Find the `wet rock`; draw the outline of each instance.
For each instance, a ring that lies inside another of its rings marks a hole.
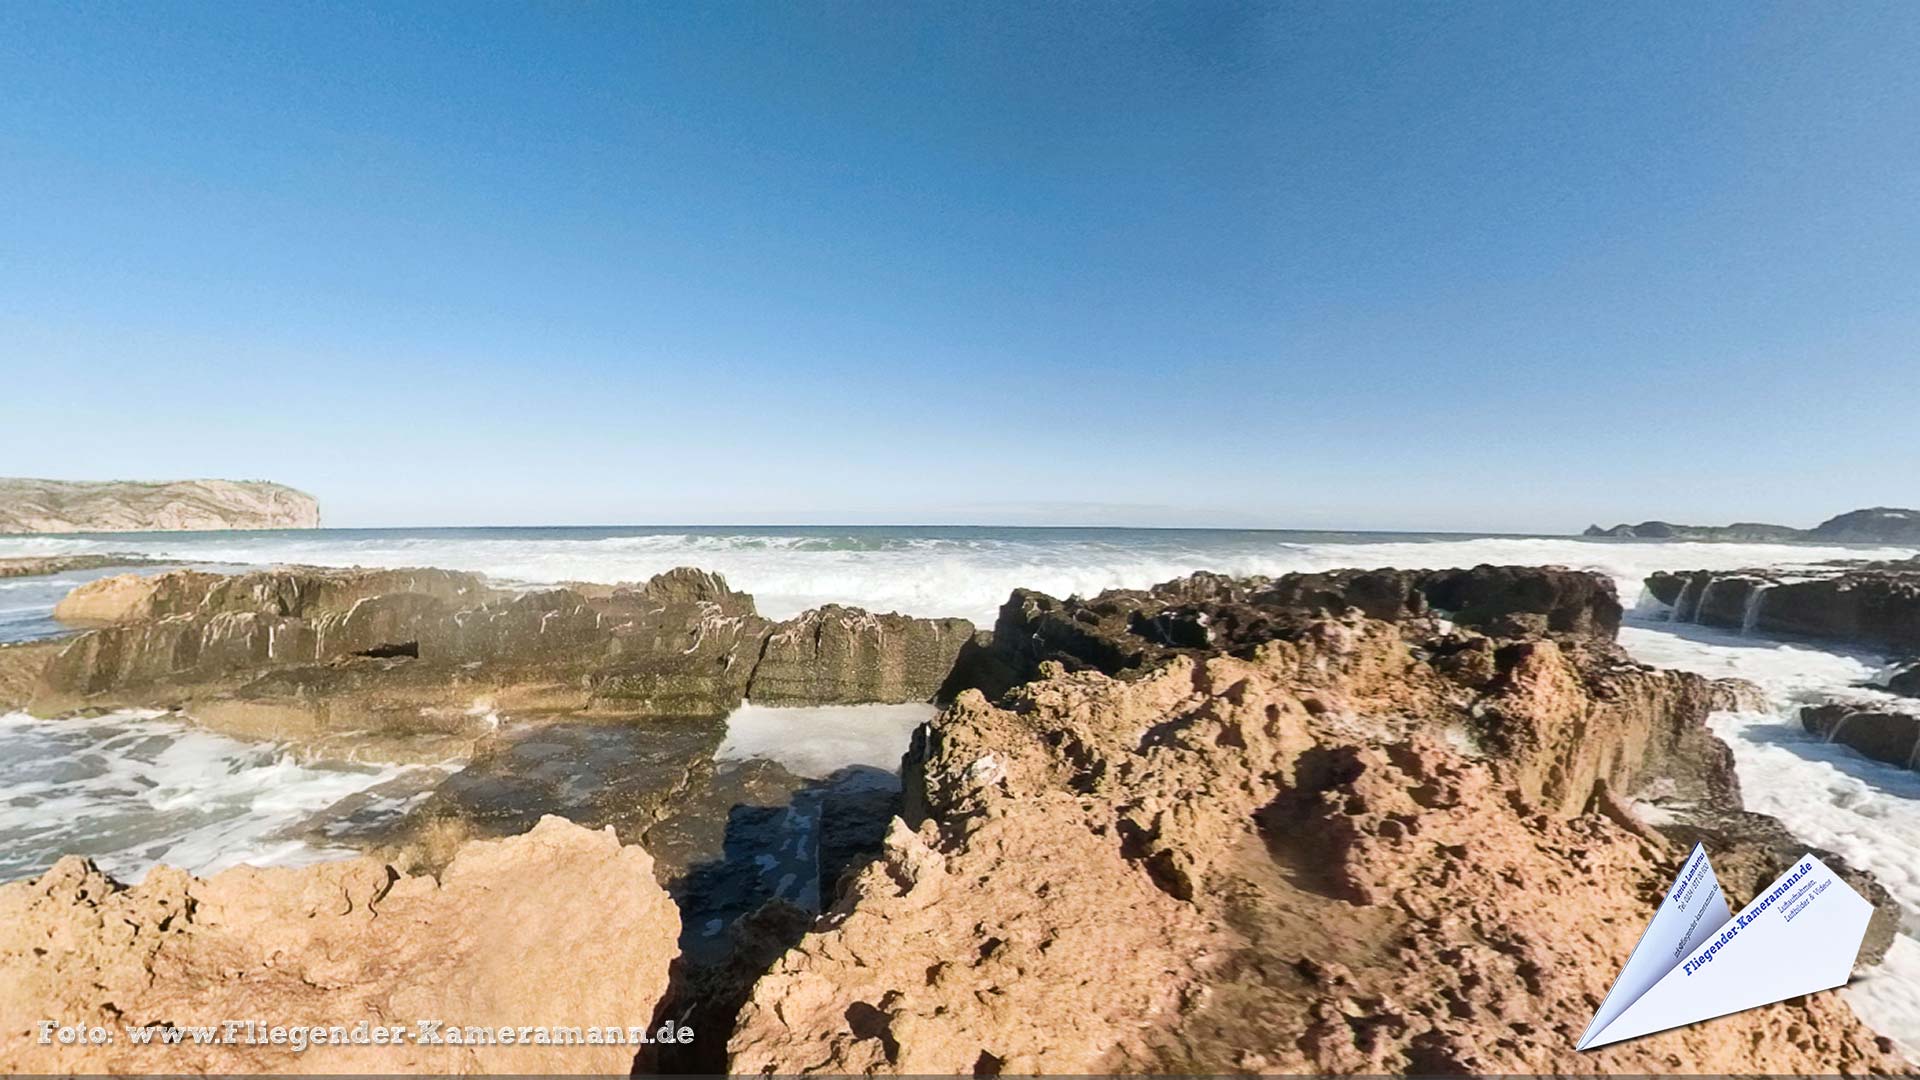
[[[228,577],[191,571],[111,579],[80,588],[65,603],[70,617],[101,625],[65,644],[44,666],[29,704],[42,716],[86,708],[171,707],[228,733],[312,742],[360,732],[404,741],[416,735],[474,740],[485,734],[484,718],[495,711],[634,719],[723,717],[748,694],[778,704],[918,701],[937,692],[974,631],[964,620],[926,620],[831,607],[776,625],[756,614],[751,596],[731,590],[720,576],[682,567],[639,584],[510,592],[473,575],[437,570],[279,570]]]
[[[689,795],[706,787],[713,771],[712,756],[725,731],[713,722],[657,720],[642,724],[561,722],[520,727],[483,741],[469,762],[445,778],[415,809],[380,835],[358,838],[398,865],[432,870],[443,865],[456,846],[471,838],[495,838],[520,834],[545,817],[557,816],[592,829],[611,827],[624,843],[643,843],[650,829]]]
[[[757,704],[783,705],[926,701],[932,699],[947,679],[963,646],[973,639],[973,624],[963,619],[918,619],[896,614],[879,615],[830,604],[774,626],[753,671],[749,694]]]
[[[1804,707],[1800,714],[1802,725],[1809,732],[1830,741],[1848,746],[1873,759],[1920,772],[1920,714],[1867,707],[1845,703],[1828,703],[1821,705]]]
[[[1786,581],[1767,571],[1657,573],[1646,579],[1646,588],[1657,599],[1673,608],[1675,620],[1790,636],[1801,636],[1907,650],[1920,649],[1920,568],[1835,566],[1809,571],[1799,580]]]
[[[1886,689],[1890,692],[1902,696],[1920,698],[1920,659],[1896,666],[1888,678]]]
[[[0,887],[0,1061],[7,1073],[151,1072],[156,1052],[121,1035],[121,1025],[218,1024],[228,1018],[256,1018],[280,1025],[399,1025],[414,1033],[421,1018],[443,1020],[448,1026],[593,1025],[650,1028],[666,987],[680,922],[643,849],[621,846],[614,837],[549,817],[523,836],[466,844],[438,878],[406,876],[367,857],[297,869],[236,868],[202,880],[163,866],[129,889],[73,856],[38,878]],[[414,1040],[395,1045],[314,1045],[296,1054],[286,1045],[175,1045],[165,1050],[169,1073],[626,1073],[636,1051],[632,1046],[589,1045],[435,1046]],[[121,1037],[97,1046],[40,1045],[33,1022],[50,1014],[67,1023],[105,1026]]]

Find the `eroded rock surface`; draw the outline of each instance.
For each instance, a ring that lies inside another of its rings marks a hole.
[[[1800,714],[1803,727],[1809,732],[1850,747],[1871,758],[1906,769],[1920,771],[1920,710],[1907,711],[1841,702],[1804,707]]]
[[[756,703],[774,706],[788,705],[926,701],[934,697],[945,681],[963,647],[971,641],[975,628],[965,619],[920,619],[894,614],[876,615],[858,609],[829,605],[776,625],[767,639],[750,681],[750,695]]]
[[[1901,1063],[1829,993],[1577,1055],[1572,1048],[1686,852],[1683,835],[1708,833],[1745,855],[1724,877],[1730,890],[1752,889],[1802,850],[1774,824],[1740,812],[1728,751],[1703,729],[1706,712],[1746,690],[1634,664],[1598,629],[1619,610],[1596,599],[1584,620],[1549,599],[1581,594],[1515,575],[1519,600],[1486,593],[1456,604],[1491,633],[1430,617],[1435,600],[1397,575],[1233,583],[1207,576],[1079,604],[1016,593],[999,625],[1036,631],[1009,637],[1003,664],[1032,663],[1038,678],[995,699],[970,690],[917,734],[905,777],[905,805],[880,858],[849,881],[821,922],[753,987],[729,1047],[735,1072],[1355,1072],[1366,1073],[1897,1070]],[[1882,906],[1863,963],[1884,951],[1896,912],[1882,890],[1867,889]],[[1635,818],[1633,800],[1662,801],[1682,824],[1660,831]],[[1586,596],[1613,598],[1598,578]]]
[[[521,837],[467,844],[439,878],[409,877],[367,858],[294,869],[235,868],[202,880],[162,867],[132,889],[115,882],[78,857],[67,857],[41,877],[0,887],[0,1069],[12,1073],[550,1073],[626,1073],[637,1048],[601,1045],[429,1046],[312,1046],[298,1054],[285,1045],[133,1045],[121,1025],[217,1025],[228,1019],[351,1027],[362,1021],[416,1030],[419,1019],[438,1019],[450,1025],[649,1026],[666,986],[680,925],[675,907],[654,880],[651,858],[639,847],[622,847],[613,836],[549,818]],[[37,1022],[48,1017],[110,1028],[118,1038],[104,1046],[39,1046]]]
[[[1172,656],[1244,651],[1269,640],[1294,634],[1319,619],[1354,611],[1376,619],[1393,620],[1432,616],[1488,632],[1609,640],[1616,634],[1622,613],[1612,582],[1598,575],[1552,567],[1482,566],[1464,570],[1350,570],[1239,579],[1203,572],[1144,590],[1111,590],[1089,600],[1061,600],[1030,590],[1017,590],[1000,612],[991,638],[963,652],[949,691],[975,686],[992,697],[1037,676],[1041,662],[1054,660],[1069,670],[1094,669],[1111,675],[1142,671]]]
[[[1671,609],[1674,620],[1782,635],[1811,637],[1907,651],[1920,650],[1920,565],[1886,564],[1838,565],[1799,572],[1790,580],[1767,570],[1658,572],[1645,579],[1649,593]]]
[[[238,735],[288,740],[322,753],[351,749],[362,758],[428,757],[470,752],[498,713],[627,718],[722,718],[748,694],[779,704],[924,701],[939,689],[974,630],[965,620],[927,620],[830,606],[778,624],[757,614],[751,596],[732,590],[718,575],[680,568],[636,585],[567,587],[523,592],[503,591],[475,575],[441,570],[335,570],[300,568],[229,576],[195,571],[107,579],[74,589],[55,614],[73,623],[96,627],[63,646],[45,666],[29,704],[37,714],[131,706],[181,709],[211,727]]]

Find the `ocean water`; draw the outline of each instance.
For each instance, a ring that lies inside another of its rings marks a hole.
[[[544,584],[570,580],[606,582],[639,580],[679,565],[721,572],[735,588],[753,593],[763,613],[780,619],[828,602],[930,617],[960,616],[987,626],[1013,587],[1028,587],[1061,596],[1143,586],[1200,570],[1246,575],[1361,567],[1439,568],[1487,563],[1556,564],[1611,574],[1631,604],[1647,574],[1657,569],[1727,569],[1756,565],[1796,566],[1832,558],[1904,558],[1916,549],[1886,547],[1644,542],[1545,537],[1208,530],[1051,529],[927,527],[762,527],[754,528],[537,528],[295,531],[0,537],[0,556],[127,552],[161,559],[223,563],[393,567],[428,566],[481,572],[511,583]]]
[[[851,765],[896,772],[911,740],[912,731],[938,711],[931,704],[863,705],[806,707],[769,707],[747,703],[728,717],[726,734],[714,757],[719,762],[761,759],[775,761],[796,776],[822,780]]]
[[[1881,968],[1845,991],[1862,1018],[1912,1051],[1920,1048],[1920,775],[1879,764],[1801,731],[1798,706],[1834,695],[1873,696],[1872,681],[1890,658],[1870,650],[1766,638],[1672,622],[1665,608],[1644,595],[1641,581],[1655,570],[1770,568],[1791,572],[1826,560],[1906,558],[1914,547],[1591,540],[1583,538],[1182,530],[796,527],[784,528],[336,530],[0,537],[0,555],[124,552],[168,560],[238,565],[435,566],[477,571],[512,584],[638,580],[682,564],[719,571],[775,618],[832,602],[924,616],[961,616],[986,626],[1013,587],[1032,587],[1060,596],[1145,586],[1198,570],[1259,575],[1353,567],[1435,568],[1489,563],[1569,566],[1608,574],[1630,608],[1621,643],[1644,663],[1754,680],[1769,696],[1767,709],[1713,717],[1714,730],[1731,744],[1749,805],[1784,820],[1800,837],[1874,871],[1908,912],[1907,930]],[[218,739],[161,717],[122,716],[90,721],[43,721],[0,717],[0,879],[46,861],[54,850],[89,850],[130,875],[163,858],[202,872],[238,861],[303,861],[331,854],[286,836],[287,826],[335,799],[381,789],[387,774],[294,764],[281,750]],[[925,707],[786,710],[747,706],[731,719],[723,759],[772,758],[805,775],[826,775],[844,764],[893,764]],[[0,591],[0,641],[44,633],[63,581]]]
[[[153,864],[168,863],[206,874],[236,864],[297,865],[351,853],[294,833],[301,822],[349,797],[372,791],[409,770],[350,764],[299,764],[281,746],[228,739],[155,712],[128,711],[88,718],[42,720],[19,713],[0,714],[0,882],[40,872],[63,854],[83,854],[123,880],[138,880]]]

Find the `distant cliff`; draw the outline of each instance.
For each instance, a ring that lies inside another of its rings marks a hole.
[[[1911,543],[1920,542],[1920,510],[1879,507],[1852,511],[1832,518],[1811,529],[1760,523],[1737,523],[1726,526],[1680,525],[1662,521],[1648,521],[1635,525],[1621,524],[1608,529],[1592,524],[1583,533],[1589,537],[1762,542],[1779,541],[1876,542]]]
[[[0,534],[18,533],[311,528],[319,526],[319,505],[311,495],[282,485],[258,481],[192,480],[168,482],[85,482],[0,478]]]

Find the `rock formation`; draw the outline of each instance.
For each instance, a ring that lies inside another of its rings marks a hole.
[[[640,1056],[642,1068],[750,1072],[1705,1072],[1892,1071],[1901,1063],[1830,993],[1578,1055],[1571,1049],[1692,841],[1706,841],[1728,891],[1746,897],[1804,849],[1775,822],[1742,811],[1730,752],[1704,726],[1707,712],[1749,700],[1752,686],[1636,665],[1613,641],[1622,610],[1608,578],[1555,568],[1479,567],[1452,571],[1350,571],[1241,580],[1206,574],[1083,600],[1016,591],[988,636],[957,620],[917,620],[832,607],[774,624],[716,575],[681,569],[640,584],[510,592],[450,571],[276,571],[227,577],[188,571],[86,586],[66,608],[94,629],[0,662],[0,694],[30,671],[36,710],[180,704],[202,723],[375,757],[471,755],[385,834],[342,838],[382,857],[298,871],[232,871],[198,883],[164,870],[128,891],[69,859],[32,884],[0,888],[0,1014],[133,1024],[217,1014],[452,1016],[476,1004],[556,1024],[600,1008],[693,1020],[706,1045]],[[898,794],[857,775],[809,783],[766,763],[716,768],[717,718],[745,695],[794,703],[938,696],[953,703],[914,735]],[[626,1068],[634,1049],[554,1048],[552,1057],[327,1051],[196,1049],[169,1071],[595,1071]],[[588,868],[630,858],[617,840],[644,840],[683,920],[660,930],[647,889],[569,885],[580,875],[534,865],[474,883],[473,851],[595,844]],[[6,1033],[0,1067],[81,1073],[140,1067],[111,1047],[43,1054]],[[1878,909],[1859,963],[1875,964],[1891,942],[1899,911],[1879,884],[1823,853]],[[438,927],[467,943],[486,925],[508,936],[494,948],[424,954]],[[649,965],[676,932],[683,952],[670,984]],[[491,709],[539,721],[492,733]],[[560,824],[545,813],[615,829],[615,838]]]
[[[42,716],[83,708],[176,707],[218,731],[352,751],[356,757],[411,759],[470,752],[493,711],[600,718],[721,718],[748,694],[778,704],[927,701],[942,684],[974,630],[965,620],[926,620],[831,607],[776,624],[756,614],[752,599],[711,573],[681,568],[636,585],[507,592],[472,574],[438,570],[334,570],[303,568],[229,576],[188,570],[104,579],[78,587],[56,608],[56,617],[94,628],[65,644],[43,667],[29,705]]]
[[[1040,663],[1054,659],[1073,671],[1087,666],[1111,675],[1139,671],[1173,655],[1243,650],[1331,615],[1354,609],[1374,619],[1395,620],[1426,616],[1445,617],[1464,626],[1524,634],[1561,634],[1612,640],[1623,613],[1610,579],[1555,567],[1480,567],[1464,570],[1353,570],[1239,579],[1204,572],[1145,591],[1111,590],[1092,600],[1060,600],[1028,590],[1017,590],[1001,610],[990,642],[978,643],[962,655],[950,691],[972,686],[994,695],[1037,677]]]
[[[1889,692],[1902,696],[1920,698],[1920,660],[1911,660],[1895,665],[1888,677],[1886,687]]]
[[[932,700],[942,685],[962,648],[972,640],[974,628],[966,619],[917,619],[895,614],[876,615],[857,609],[828,605],[777,625],[768,637],[749,682],[749,696],[759,704],[780,705]]]
[[[58,574],[73,571],[151,564],[154,560],[135,555],[65,555],[61,556],[40,556],[0,558],[0,579]]]
[[[1920,568],[1902,564],[1836,565],[1796,573],[1792,581],[1766,570],[1658,572],[1645,579],[1650,595],[1672,608],[1675,620],[1730,628],[1827,639],[1908,651],[1920,649]]]
[[[1726,526],[1681,525],[1655,520],[1632,525],[1622,524],[1607,528],[1591,524],[1582,534],[1588,537],[1630,538],[1696,541],[1767,542],[1814,541],[1833,543],[1920,543],[1920,510],[1878,507],[1852,511],[1835,516],[1810,529],[1760,523],[1737,523]]]
[[[1820,705],[1803,707],[1800,714],[1803,728],[1829,741],[1842,743],[1871,758],[1906,769],[1920,771],[1920,712],[1843,702],[1831,702]]]
[[[680,933],[677,911],[655,879],[646,851],[550,817],[521,837],[465,845],[440,877],[409,877],[366,857],[299,869],[234,868],[203,880],[163,867],[128,889],[77,857],[67,857],[41,877],[0,887],[0,1072],[42,1074],[163,1073],[627,1073],[638,1047],[587,1043],[566,1045],[430,1045],[418,1039],[423,1019],[453,1028],[534,1025],[559,1031],[588,1025],[652,1030]],[[136,1045],[125,1026],[220,1026],[229,1020],[340,1028],[350,1041],[357,1028],[368,1043],[295,1047],[294,1043],[222,1044]],[[40,1044],[41,1018],[111,1031],[114,1041],[99,1045]],[[368,1027],[392,1025],[410,1033],[400,1045],[373,1045]]]
[[[316,528],[320,524],[318,503],[312,496],[283,485],[257,481],[198,480],[166,482],[86,482],[0,478],[0,533],[39,533]]]
[[[879,859],[850,879],[821,922],[753,986],[729,1046],[733,1071],[747,1073],[1309,1072],[1878,1071],[1900,1065],[1833,995],[1818,995],[1579,1055],[1572,1048],[1694,837],[1743,855],[1721,870],[1729,891],[1747,895],[1801,850],[1774,823],[1740,812],[1728,751],[1704,729],[1704,715],[1750,690],[1633,664],[1611,640],[1612,590],[1597,576],[1584,589],[1551,573],[1476,571],[1463,578],[1371,572],[1239,582],[1204,575],[1149,590],[1068,602],[1017,592],[967,670],[1000,684],[1030,664],[1036,677],[997,698],[969,689],[918,734],[907,761],[904,820],[895,823]],[[1861,962],[1872,963],[1890,940],[1898,911],[1868,877],[1846,871],[1882,907]],[[1656,830],[1635,817],[1634,800],[1660,800],[1675,823]],[[1436,590],[1450,597],[1455,620],[1438,618]]]

